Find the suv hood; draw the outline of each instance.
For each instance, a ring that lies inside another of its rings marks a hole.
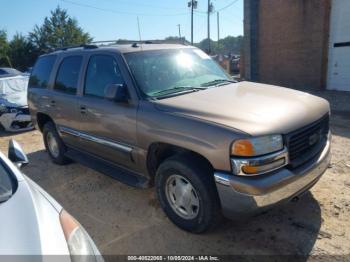
[[[201,119],[219,124],[228,127],[240,130],[253,136],[269,134],[285,134],[304,126],[320,118],[329,112],[329,104],[325,99],[302,92],[291,89],[270,85],[246,82],[237,83],[177,96],[156,101],[155,104],[158,109],[163,111]]]

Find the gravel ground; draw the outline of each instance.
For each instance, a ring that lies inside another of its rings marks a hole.
[[[63,205],[65,209],[78,219],[94,239],[103,254],[209,254],[214,255],[227,254],[244,255],[248,254],[257,255],[261,254],[270,255],[317,255],[317,259],[329,260],[331,259],[350,260],[350,121],[350,104],[343,106],[349,111],[341,110],[331,116],[331,128],[333,133],[332,164],[320,181],[300,201],[276,208],[266,213],[239,223],[225,221],[213,232],[202,235],[189,234],[175,227],[166,217],[160,208],[153,189],[135,189],[78,164],[72,164],[65,166],[58,166],[52,163],[45,151],[40,132],[34,131],[15,135],[9,134],[0,134],[0,150],[6,153],[9,139],[14,138],[22,145],[30,160],[30,164],[24,168],[24,172],[40,185]]]

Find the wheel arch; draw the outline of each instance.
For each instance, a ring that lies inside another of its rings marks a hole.
[[[186,148],[162,142],[153,142],[149,147],[147,153],[147,160],[146,158],[147,166],[147,170],[151,179],[152,183],[153,183],[159,165],[167,159],[173,156],[181,154],[182,155],[186,155],[193,158],[194,160],[199,162],[205,165],[212,170],[214,170],[213,166],[207,158],[200,154],[196,152]]]
[[[44,125],[48,122],[52,122],[54,123],[53,119],[48,115],[44,113],[38,112],[36,116],[37,120],[36,118],[37,124],[38,126],[40,131],[42,132],[43,130]]]

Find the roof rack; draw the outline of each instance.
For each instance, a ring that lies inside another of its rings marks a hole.
[[[140,46],[137,44],[179,44],[186,45],[190,44],[186,41],[176,40],[141,40],[143,41],[135,40],[104,40],[100,41],[94,41],[87,44],[73,45],[54,49],[53,51],[65,51],[71,49],[79,48],[88,49],[95,49],[99,47],[100,46],[104,46],[117,45],[115,44],[122,45],[131,45],[132,47],[136,47]]]
[[[118,42],[118,40],[104,40],[100,41],[93,41],[88,44],[95,44],[93,45],[99,44],[103,44],[101,45],[105,44],[109,44],[108,43],[111,45],[112,44],[117,44]]]
[[[80,45],[75,45],[59,48],[54,49],[54,51],[65,51],[69,49],[79,48],[88,49],[94,49],[99,47],[97,45],[87,44],[82,44]]]
[[[159,40],[155,39],[155,40],[118,40],[114,41],[115,44],[127,44],[135,46],[137,46],[137,44],[180,44],[185,45],[190,44],[186,41],[178,40]]]

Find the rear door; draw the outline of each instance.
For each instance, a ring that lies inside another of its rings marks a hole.
[[[38,112],[48,114],[50,114],[49,109],[50,109],[49,104],[52,93],[49,85],[53,83],[49,80],[53,78],[53,70],[57,55],[46,55],[40,57],[35,64],[30,77],[28,87],[28,104],[33,122],[33,123],[37,124],[36,118]]]
[[[77,90],[81,80],[81,75],[83,59],[83,55],[70,55],[62,58],[58,67],[53,87],[53,94],[50,98],[49,104],[52,117],[65,143],[73,147],[79,147],[79,137],[76,132],[79,128],[80,114],[78,109]]]
[[[125,167],[133,168],[135,164],[132,158],[132,151],[136,143],[136,120],[137,104],[130,102],[118,103],[112,100],[106,99],[104,95],[106,87],[111,84],[125,84],[124,78],[120,69],[121,61],[117,54],[101,53],[95,53],[90,56],[85,70],[85,74],[82,91],[79,98],[80,129],[81,135],[81,142],[85,151]]]

